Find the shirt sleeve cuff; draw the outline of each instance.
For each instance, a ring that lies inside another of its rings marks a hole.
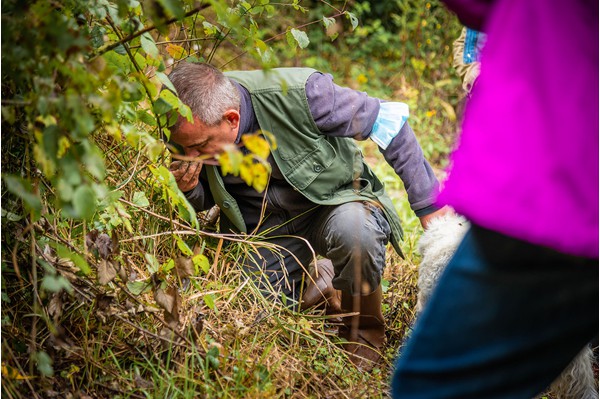
[[[440,209],[442,209],[434,204],[433,204],[419,210],[415,210],[415,215],[420,218],[421,217],[428,215]]]

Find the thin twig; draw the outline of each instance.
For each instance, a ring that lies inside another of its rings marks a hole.
[[[158,28],[158,25],[152,25],[139,31],[122,38],[118,41],[109,45],[104,46],[100,48],[88,59],[88,63],[92,62],[98,57],[112,50],[120,45],[122,45],[146,33]],[[208,4],[203,4],[187,12],[182,19],[186,18],[199,12],[211,6]],[[180,18],[171,18],[160,25],[168,25],[172,23],[177,22]]]

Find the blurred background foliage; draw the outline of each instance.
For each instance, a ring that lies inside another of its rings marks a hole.
[[[461,29],[457,20],[438,1],[210,0],[2,0],[2,222],[2,394],[8,397],[386,397],[387,375],[413,317],[419,224],[409,208],[400,182],[371,143],[361,143],[368,160],[386,183],[407,229],[404,260],[390,253],[384,282],[388,340],[387,365],[366,376],[350,367],[344,354],[333,343],[323,315],[303,315],[268,304],[236,268],[236,261],[261,243],[260,237],[233,237],[216,233],[212,214],[194,214],[167,169],[171,158],[161,138],[169,136],[167,116],[170,110],[189,117],[189,109],[162,86],[169,86],[168,73],[174,64],[184,61],[207,61],[224,70],[300,66],[312,67],[333,75],[336,82],[381,98],[409,103],[410,121],[427,156],[441,175],[457,131],[456,110],[463,96],[452,66],[451,45]]]

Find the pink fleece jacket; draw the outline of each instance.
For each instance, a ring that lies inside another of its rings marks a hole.
[[[487,41],[481,57],[481,73],[466,110],[460,140],[451,158],[450,174],[438,199],[439,204],[448,204],[480,226],[535,244],[549,247],[568,254],[598,259],[599,222],[599,175],[598,152],[599,148],[598,57],[598,4],[596,0],[496,0],[446,0],[447,5],[466,23],[487,33]]]

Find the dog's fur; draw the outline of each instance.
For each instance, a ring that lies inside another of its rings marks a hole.
[[[422,257],[419,267],[417,304],[416,308],[417,316],[424,308],[442,272],[450,260],[471,224],[464,217],[457,215],[446,215],[435,219],[429,223],[428,227],[419,240],[417,248]],[[581,352],[552,384],[550,390],[552,397],[559,399],[587,399],[598,398],[592,365],[593,361],[592,351],[588,345]]]

